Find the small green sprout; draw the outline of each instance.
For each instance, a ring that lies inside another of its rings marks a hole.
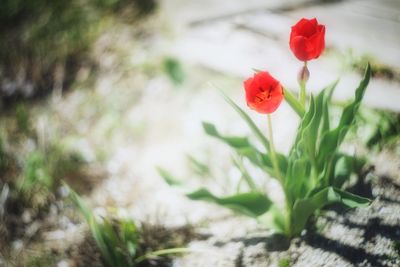
[[[186,253],[190,251],[188,248],[171,248],[148,252],[143,250],[140,245],[141,237],[141,233],[135,222],[131,219],[128,218],[113,220],[106,218],[97,218],[87,206],[78,194],[69,188],[71,198],[73,202],[78,208],[80,212],[84,217],[89,226],[92,235],[104,259],[109,266],[118,267],[135,267],[147,260],[157,258],[165,255]]]
[[[167,75],[170,79],[170,80],[174,82],[174,84],[179,85],[183,83],[185,79],[185,75],[181,62],[174,58],[166,58],[164,61],[164,69]]]

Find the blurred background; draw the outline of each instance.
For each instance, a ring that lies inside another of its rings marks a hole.
[[[326,50],[319,59],[309,62],[310,77],[308,88],[313,94],[341,77],[334,98],[338,107],[351,98],[368,61],[372,64],[373,76],[365,97],[363,109],[346,148],[358,155],[367,156],[374,166],[376,175],[389,177],[400,185],[400,137],[400,2],[396,0],[232,0],[228,1],[138,0],[77,0],[63,1],[41,0],[1,0],[0,8],[0,266],[104,266],[88,232],[87,226],[77,212],[75,206],[66,200],[68,191],[61,181],[68,183],[99,215],[111,214],[176,229],[193,225],[201,226],[201,237],[226,238],[240,237],[257,227],[254,222],[232,217],[230,212],[207,204],[189,201],[165,183],[155,168],[165,167],[190,185],[207,185],[218,193],[228,192],[239,178],[239,172],[231,165],[229,149],[203,134],[201,121],[210,121],[228,134],[249,134],[247,127],[217,92],[221,89],[246,110],[262,129],[266,129],[266,119],[246,108],[242,83],[256,69],[267,70],[293,92],[298,92],[297,73],[302,65],[289,50],[290,27],[303,17],[316,17],[320,23],[326,25]],[[294,112],[285,103],[273,116],[275,140],[278,151],[287,152],[291,145],[298,121]],[[244,254],[234,244],[212,248],[228,263],[200,263],[190,256],[174,263],[178,266],[232,266],[226,255]],[[211,172],[214,179],[195,179]],[[277,185],[267,184],[273,196]]]

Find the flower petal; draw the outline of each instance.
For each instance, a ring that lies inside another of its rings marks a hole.
[[[294,26],[291,28],[295,30],[296,36],[300,36],[309,37],[313,35],[316,32],[318,24],[317,20],[314,18],[310,20],[303,18]]]
[[[312,59],[312,55],[314,54],[314,50],[313,47],[308,39],[302,36],[298,36],[294,38],[293,38],[290,43],[290,47],[292,51],[297,58],[302,61],[307,61],[311,59]]]
[[[244,83],[246,95],[246,101],[248,106],[252,109],[258,112],[263,114],[270,113],[274,112],[279,106],[284,98],[283,94],[283,90],[278,80],[274,78],[267,72],[258,72],[251,78],[247,79]]]
[[[303,61],[307,61],[313,59],[318,58],[323,51],[325,47],[325,25],[319,25],[316,18],[308,19],[303,18],[293,26],[291,31],[289,44],[292,51],[299,60]]]

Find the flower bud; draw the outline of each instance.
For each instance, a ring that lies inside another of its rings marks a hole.
[[[324,50],[325,46],[325,25],[319,24],[316,18],[310,19],[302,18],[297,24],[293,26],[291,31],[289,44],[292,51],[297,58],[302,61],[307,61],[318,58]]]
[[[298,80],[299,84],[304,83],[306,83],[308,81],[310,74],[310,73],[306,65],[305,64],[299,72],[298,75]]]

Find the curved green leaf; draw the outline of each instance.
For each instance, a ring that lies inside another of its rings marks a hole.
[[[305,112],[303,105],[300,103],[290,90],[288,90],[285,88],[283,88],[284,92],[284,96],[286,100],[288,103],[299,116],[301,118],[304,116]]]
[[[204,131],[209,135],[213,137],[217,138],[223,141],[229,145],[234,148],[242,148],[251,146],[251,145],[247,137],[229,136],[225,136],[221,135],[213,124],[206,122],[202,123]]]
[[[330,126],[329,107],[330,101],[332,97],[334,91],[339,81],[340,80],[337,80],[329,86],[323,90],[324,94],[323,99],[323,119],[322,126],[321,130],[320,135],[321,136],[326,132],[330,130]]]
[[[301,199],[296,201],[293,207],[292,215],[293,233],[300,233],[304,228],[306,223],[311,215],[317,210],[329,204],[336,203],[341,203],[346,206],[350,208],[367,206],[370,202],[370,200],[341,190],[337,188],[331,187],[326,187],[310,197],[306,199]]]
[[[290,231],[289,227],[291,227],[287,224],[286,215],[284,212],[285,210],[276,206],[275,204],[272,204],[269,210],[265,213],[261,215],[257,218],[258,222],[273,230],[277,233],[286,234]]]
[[[267,196],[263,194],[258,192],[254,192],[242,193],[224,197],[218,197],[213,194],[206,189],[202,188],[194,192],[187,194],[187,198],[188,197],[193,200],[202,200],[218,204],[219,205],[230,209],[241,214],[252,217],[257,217],[263,214],[268,211],[270,207],[272,202]]]
[[[355,92],[355,97],[354,101],[345,107],[342,113],[338,126],[334,129],[325,133],[322,137],[319,154],[318,155],[319,165],[323,165],[331,155],[335,153],[342,142],[350,126],[354,120],[362,99],[365,93],[365,91],[369,83],[371,74],[371,69],[369,63],[366,68],[364,76],[358,87]]]
[[[228,104],[230,104],[245,121],[256,136],[266,149],[266,151],[269,151],[270,147],[269,141],[267,139],[264,135],[259,129],[249,116],[236,104],[227,96],[223,93],[221,92],[222,95]]]
[[[247,158],[254,164],[262,169],[267,172],[270,176],[274,177],[275,173],[272,167],[272,163],[270,158],[267,154],[260,152],[257,148],[252,145],[247,137],[233,136],[225,136],[219,133],[219,132],[213,124],[207,122],[203,122],[203,128],[205,132],[209,135],[218,139],[222,141],[230,146],[235,149],[238,154]],[[278,164],[283,176],[285,176],[288,163],[287,164],[287,159],[283,154],[277,153]]]
[[[177,179],[168,171],[160,167],[158,167],[156,168],[159,174],[165,181],[168,185],[172,186],[181,185],[182,183]]]
[[[243,163],[242,158],[237,157],[236,159],[234,156],[233,161],[234,165],[236,166],[241,173],[242,174],[242,178],[247,184],[249,188],[253,191],[259,191],[256,184],[254,182]]]

